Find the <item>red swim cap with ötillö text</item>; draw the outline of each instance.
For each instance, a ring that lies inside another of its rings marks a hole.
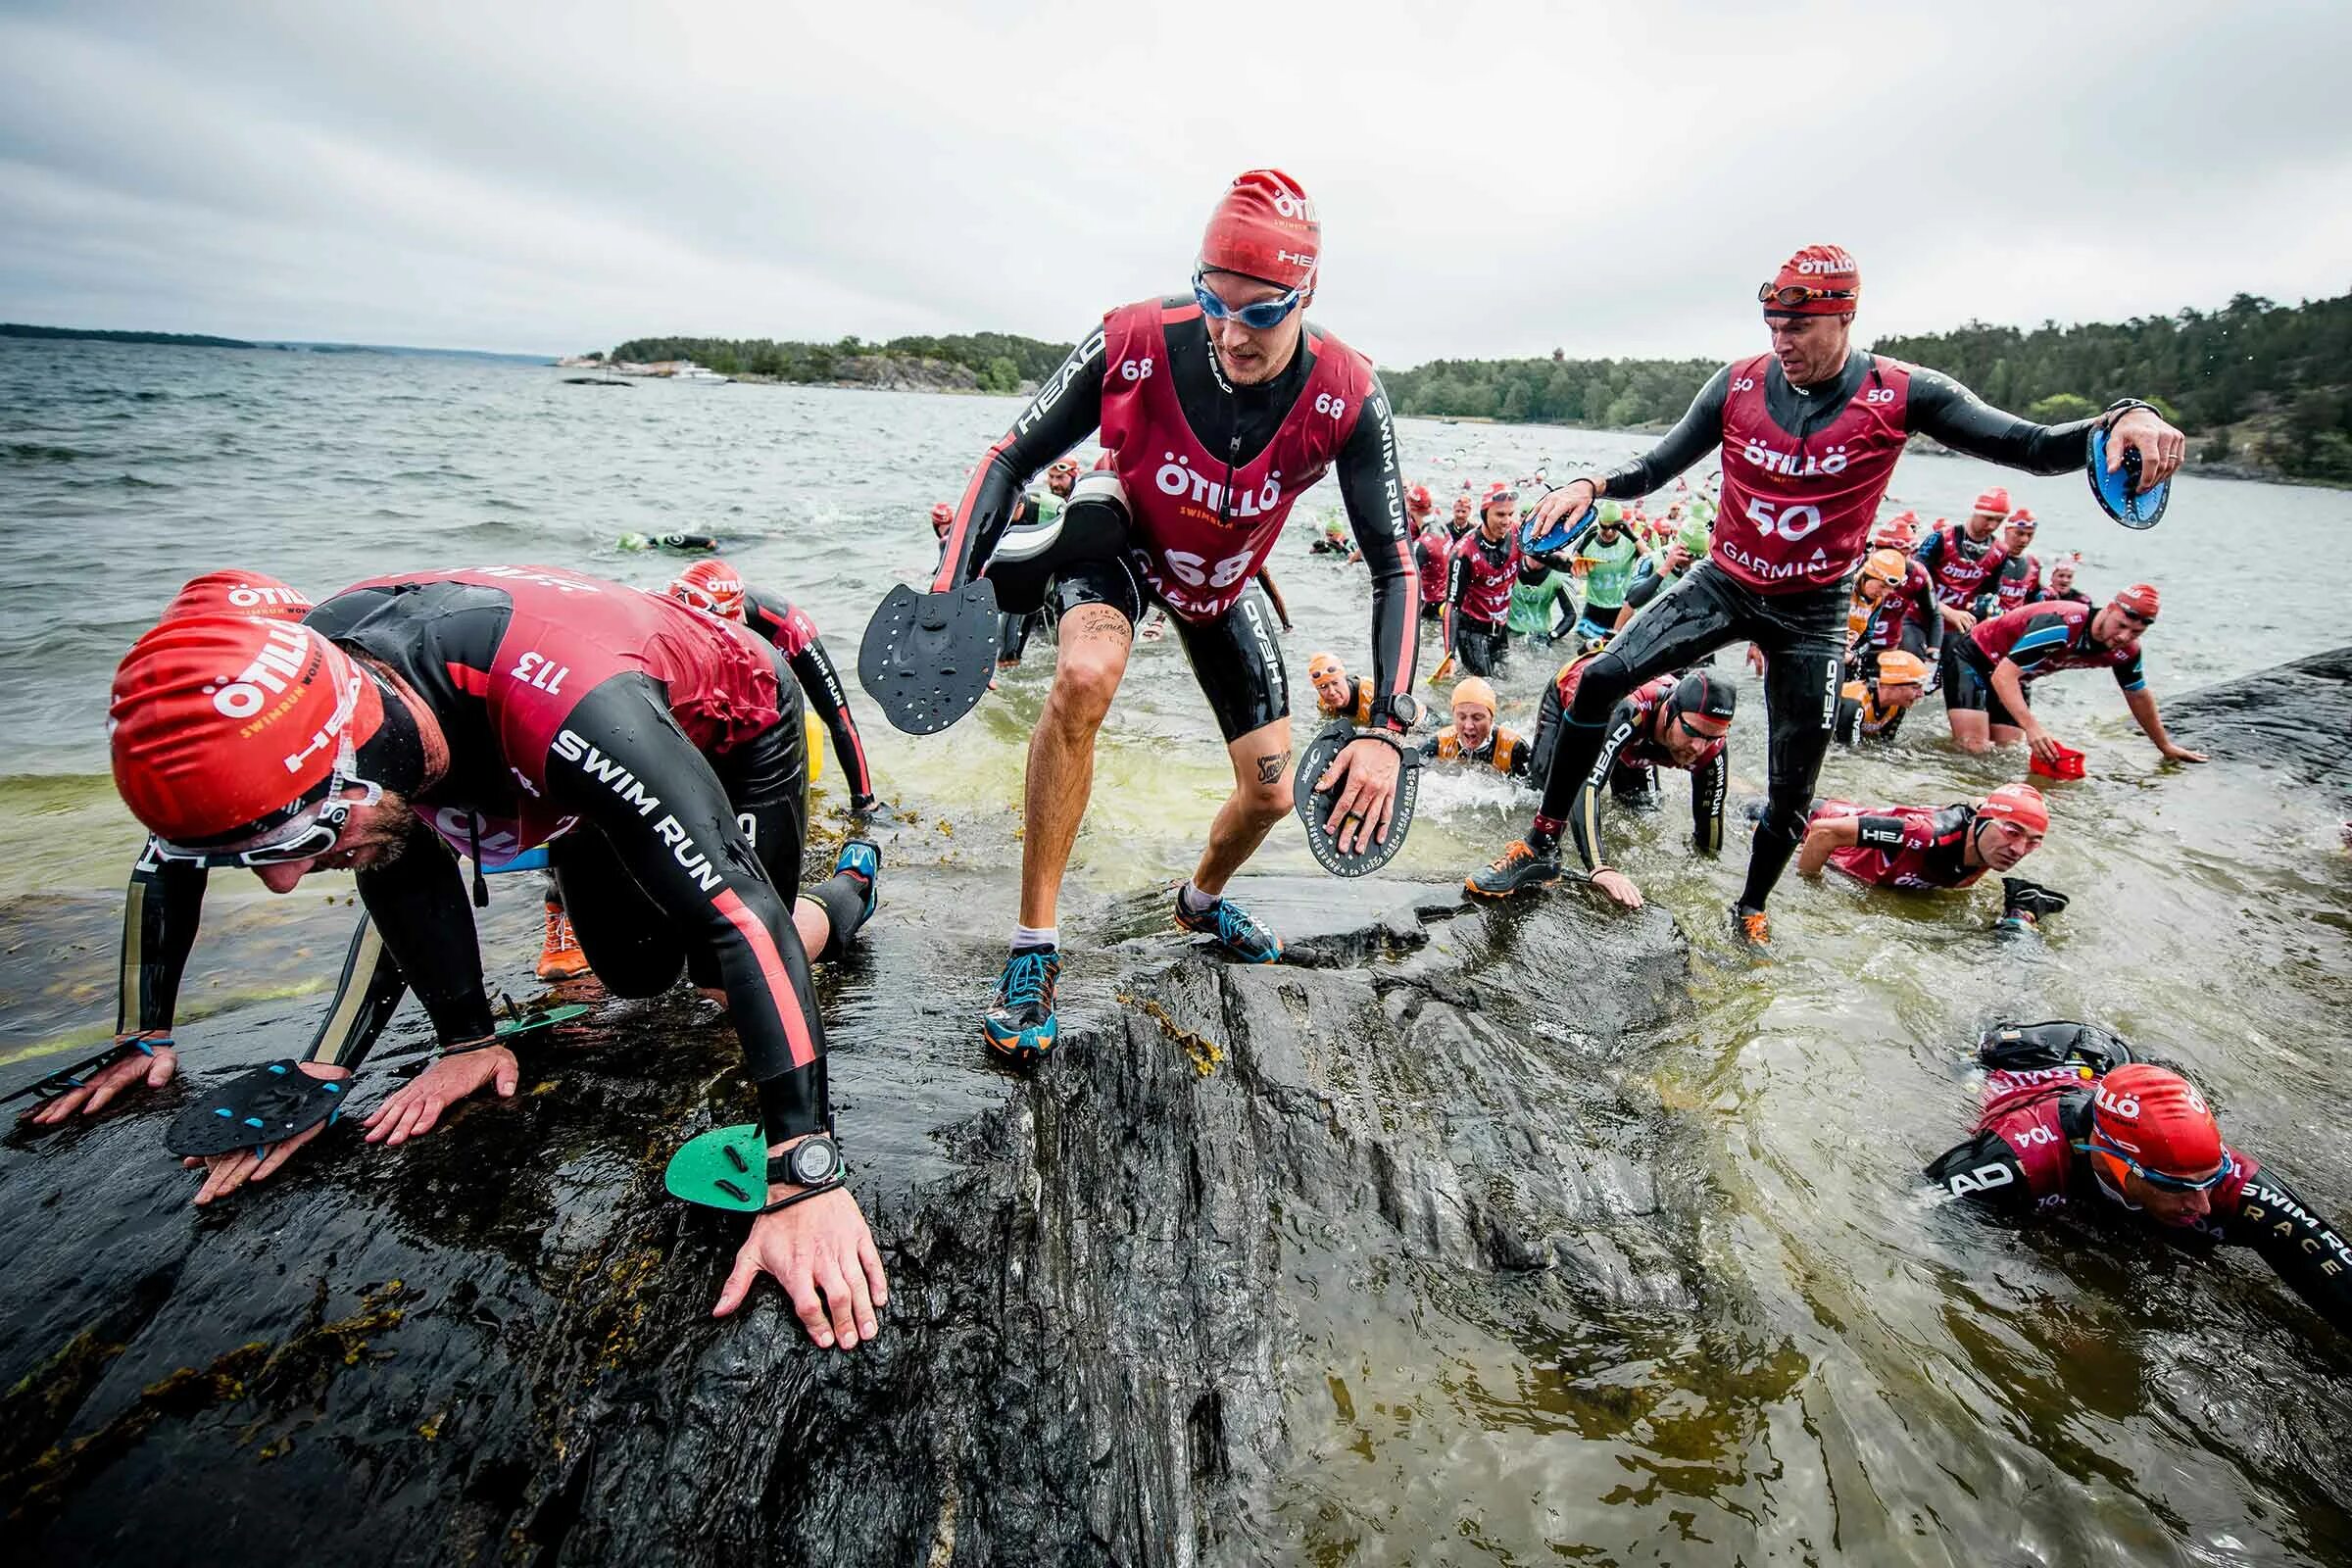
[[[2100,1078],[2093,1103],[2092,1125],[2098,1137],[2116,1146],[2149,1171],[2184,1179],[2201,1178],[2220,1166],[2223,1156],[2223,1141],[2211,1107],[2194,1086],[2174,1070],[2137,1061],[2114,1069]]]
[[[199,847],[273,825],[270,819],[323,788],[332,773],[344,741],[363,745],[382,722],[381,694],[351,658],[317,631],[298,623],[215,612],[168,619],[138,639],[117,669],[109,714],[110,751],[117,787],[133,815],[166,842]]]
[[[290,585],[269,574],[238,568],[222,568],[188,580],[166,608],[160,619],[169,620],[199,613],[223,612],[254,617],[298,620],[314,607],[312,600]]]
[[[1820,290],[1840,297],[1819,298],[1788,306],[1767,303],[1766,315],[1849,315],[1857,309],[1859,289],[1858,265],[1841,247],[1816,243],[1800,249],[1784,262],[1770,286],[1776,291],[1786,288]]]
[[[1288,289],[1302,290],[1311,300],[1320,258],[1320,232],[1313,205],[1296,179],[1276,170],[1251,170],[1236,177],[1210,216],[1198,259],[1200,270],[1238,272]]]

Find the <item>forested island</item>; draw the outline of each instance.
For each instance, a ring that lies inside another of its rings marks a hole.
[[[690,361],[728,375],[795,383],[892,385],[925,389],[1013,393],[1041,381],[1066,357],[1072,346],[992,332],[943,336],[907,336],[870,345],[852,335],[830,344],[758,339],[661,337],[632,339],[591,359],[617,364]]]
[[[217,336],[147,331],[72,328],[0,321],[0,338],[75,341],[98,341],[132,344],[243,349],[252,349],[261,346],[252,342]]]
[[[2200,466],[2343,485],[2352,479],[2352,295],[2290,306],[2241,294],[2218,312],[2066,326],[2051,321],[2031,331],[1973,322],[1949,332],[1878,340],[1876,352],[1947,371],[1991,403],[2048,422],[2080,417],[2129,393],[2158,403],[2193,436],[2192,454]],[[1383,368],[1384,381],[1399,414],[1624,428],[1678,419],[1720,360],[1570,360],[1556,350],[1550,358],[1501,361],[1438,361],[1407,370]]]

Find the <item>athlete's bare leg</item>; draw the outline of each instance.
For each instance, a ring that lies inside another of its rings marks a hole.
[[[1219,896],[1231,876],[1250,858],[1273,827],[1291,809],[1293,762],[1290,720],[1287,715],[1248,733],[1228,745],[1237,784],[1212,822],[1209,838],[1193,878],[1193,885],[1202,895]]]
[[[1125,614],[1107,605],[1092,604],[1075,608],[1061,615],[1055,675],[1042,715],[1032,735],[1025,776],[1020,925],[1043,928],[1056,925],[1058,889],[1091,795],[1096,736],[1124,675],[1134,631]]]
[[[1985,711],[1973,710],[1949,709],[1947,713],[1951,734],[1956,744],[1965,752],[1980,753],[1989,750],[1993,743],[1989,735],[1989,722]]]

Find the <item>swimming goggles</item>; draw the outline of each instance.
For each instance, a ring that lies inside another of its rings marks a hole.
[[[1303,291],[1296,287],[1274,299],[1238,307],[1230,307],[1204,284],[1205,272],[1197,270],[1193,278],[1193,291],[1204,316],[1214,320],[1237,319],[1244,327],[1253,330],[1264,330],[1280,324],[1303,302]]]

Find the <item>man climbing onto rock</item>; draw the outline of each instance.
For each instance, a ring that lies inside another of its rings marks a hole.
[[[2140,644],[2160,609],[2159,591],[2149,583],[2129,586],[2102,609],[2062,601],[2033,604],[1977,624],[1960,642],[1968,674],[1986,690],[1987,738],[1976,751],[2026,739],[2036,759],[2053,765],[2065,748],[2034,715],[2030,704],[2032,682],[2059,670],[2109,667],[2136,722],[2166,760],[2203,763],[2208,756],[2174,743],[2163,726],[2155,697],[2146,687]]]
[[[803,851],[805,739],[798,693],[773,650],[747,631],[665,598],[550,567],[501,566],[376,578],[333,596],[298,625],[212,613],[167,620],[139,639],[118,668],[109,717],[114,773],[126,805],[156,834],[162,859],[198,868],[244,866],[280,894],[314,871],[351,869],[385,948],[426,1007],[441,1049],[434,1062],[367,1116],[369,1141],[397,1144],[431,1131],[454,1104],[487,1088],[514,1095],[519,1064],[495,1034],[454,842],[481,868],[487,858],[547,846],[583,947],[608,991],[630,998],[658,995],[685,974],[721,991],[758,1090],[766,1167],[745,1175],[760,1209],[716,1306],[733,1312],[761,1272],[777,1277],[815,1343],[848,1348],[872,1336],[887,1288],[878,1252],[843,1178],[807,955],[837,953],[873,909],[876,861],[870,848],[818,890],[804,921],[787,904]],[[217,1115],[264,1129],[205,1156],[204,1202],[269,1176],[339,1116],[354,1061],[278,1062],[211,1091]]]
[[[1648,608],[1592,662],[1568,711],[1528,845],[1536,855],[1554,854],[1568,806],[1606,740],[1613,706],[1631,689],[1736,640],[1754,641],[1768,658],[1769,796],[1742,891],[1732,909],[1735,936],[1759,947],[1770,937],[1765,904],[1799,841],[1835,718],[1839,688],[1846,588],[1896,463],[1911,433],[1925,433],[1960,452],[2030,471],[2055,473],[2082,466],[2091,425],[2109,428],[2108,458],[2121,465],[2126,448],[2140,453],[2142,487],[2168,480],[2180,464],[2185,438],[2143,404],[2125,401],[2091,419],[2045,427],[1991,409],[1942,374],[1854,349],[1849,338],[1860,292],[1858,267],[1841,248],[1813,245],[1795,253],[1758,292],[1772,350],[1717,371],[1678,426],[1653,451],[1600,477],[1580,478],[1545,497],[1531,514],[1544,532],[1602,499],[1644,496],[1718,448],[1723,454],[1723,514],[1713,530],[1709,559]]]
[[[1280,171],[1252,170],[1236,178],[1209,217],[1188,297],[1146,300],[1113,310],[1082,342],[982,462],[959,506],[936,591],[951,591],[986,571],[1004,609],[1025,609],[1033,594],[1059,608],[1060,644],[1054,683],[1031,740],[1025,783],[1020,906],[995,1003],[980,1021],[987,1046],[1015,1062],[1040,1058],[1055,1042],[1059,887],[1091,792],[1096,738],[1126,669],[1135,627],[1151,605],[1166,607],[1225,742],[1236,783],[1172,911],[1179,927],[1210,935],[1229,957],[1258,963],[1280,956],[1281,939],[1223,894],[1227,884],[1292,805],[1288,684],[1270,614],[1250,587],[1299,495],[1335,467],[1342,500],[1371,576],[1371,733],[1345,748],[1327,778],[1348,854],[1385,840],[1395,803],[1414,672],[1417,588],[1388,401],[1368,361],[1303,318],[1319,280],[1320,227],[1304,190]],[[995,560],[1012,497],[1028,475],[1098,429],[1109,466],[1082,476],[1054,544],[1015,563]]]

